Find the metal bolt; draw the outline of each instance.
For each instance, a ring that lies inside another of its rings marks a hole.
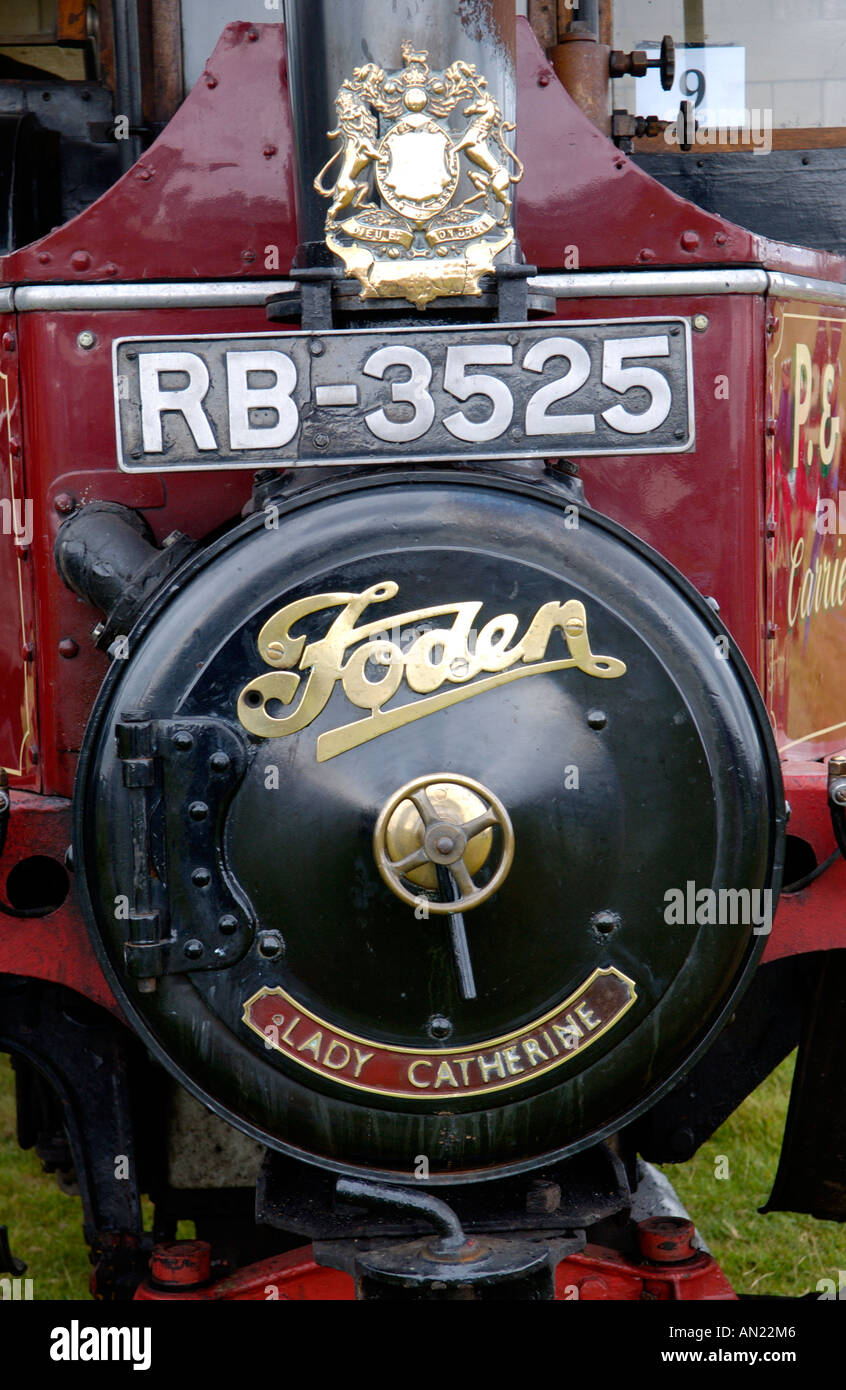
[[[62,515],[68,515],[73,511],[76,505],[76,499],[70,494],[66,492],[62,492],[57,494],[54,500],[54,505],[56,512]]]
[[[709,319],[707,315],[701,313],[695,315],[692,321],[694,329],[698,332],[705,332],[709,326]]]
[[[96,336],[91,330],[82,330],[77,337],[77,343],[80,348],[85,350],[89,350],[93,348],[97,341]]]
[[[538,84],[542,87],[548,86],[550,82],[550,73],[547,71],[543,71],[538,78]]]
[[[323,449],[328,447],[330,441],[329,436],[324,433],[319,433],[314,436],[314,443],[316,448]]]
[[[699,234],[692,230],[684,231],[680,239],[680,243],[683,249],[689,251],[695,250],[700,245],[700,239]]]
[[[284,952],[284,941],[279,931],[266,931],[260,933],[258,939],[258,950],[260,955],[266,959],[275,959]]]
[[[452,853],[455,847],[453,839],[448,836],[441,836],[436,843],[436,848],[439,853],[445,855]]]
[[[76,657],[79,651],[79,647],[75,640],[71,638],[63,638],[58,645],[58,650],[61,657],[68,660]]]
[[[197,960],[203,955],[204,951],[203,943],[197,939],[191,939],[185,943],[183,950],[186,957],[191,960]]]
[[[208,806],[204,803],[200,801],[194,801],[189,807],[189,815],[192,820],[197,821],[201,821],[206,819],[208,815]]]
[[[607,716],[604,711],[597,709],[591,709],[587,715],[587,723],[590,728],[596,730],[601,730],[607,725]]]
[[[207,887],[211,880],[211,876],[209,871],[205,869],[197,869],[192,873],[191,880],[195,887]]]
[[[444,1016],[440,1015],[435,1015],[430,1018],[427,1027],[427,1031],[431,1037],[439,1039],[446,1039],[453,1033],[453,1025],[451,1020]]]
[[[206,79],[206,84],[209,89],[213,89],[218,86],[217,79],[209,75]]]
[[[193,746],[193,736],[186,730],[178,730],[173,735],[171,740],[174,747],[181,752],[190,751]]]
[[[231,760],[225,752],[219,751],[214,753],[210,759],[210,768],[215,772],[221,773],[229,769]]]
[[[2,347],[8,352],[14,352],[16,345],[16,341],[14,333],[10,332],[4,332],[2,339]]]
[[[242,252],[241,259],[246,263],[251,263],[255,261],[256,255],[254,251],[247,249]]]
[[[309,340],[309,350],[312,355],[317,356],[322,355],[325,350],[325,346],[322,340],[317,338]]]
[[[219,920],[218,925],[219,930],[225,935],[232,935],[238,930],[239,922],[237,918],[230,914],[222,916]]]
[[[275,156],[277,152],[277,146],[268,143],[263,150],[263,154],[265,158],[269,159]]]

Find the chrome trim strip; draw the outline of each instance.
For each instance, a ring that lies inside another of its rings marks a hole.
[[[684,296],[689,295],[760,294],[846,306],[846,285],[798,275],[755,268],[727,269],[706,269],[562,272],[537,275],[528,282],[531,290],[555,295],[557,299]],[[27,285],[0,290],[0,312],[69,311],[179,308],[184,309],[264,306],[269,296],[294,292],[297,287],[291,280],[247,281],[232,282],[200,282]]]
[[[48,311],[152,309],[173,308],[185,309],[263,306],[270,296],[294,291],[298,287],[289,280],[245,281],[235,282],[204,282],[55,285],[27,285],[14,289],[14,308],[20,312]]]
[[[528,280],[530,289],[552,293],[559,299],[594,297],[660,297],[696,294],[764,294],[769,287],[770,277],[765,270],[751,268],[718,270],[708,269],[696,270],[596,271],[543,274]]]
[[[778,272],[769,272],[769,294],[781,299],[796,300],[809,300],[821,303],[846,306],[846,285],[803,276]]]

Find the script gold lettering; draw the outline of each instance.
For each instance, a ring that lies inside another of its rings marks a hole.
[[[260,629],[257,646],[261,658],[274,669],[251,680],[238,698],[238,719],[250,733],[267,738],[282,738],[306,728],[322,712],[339,682],[349,703],[370,712],[367,718],[321,734],[316,757],[321,762],[431,713],[526,676],[575,668],[600,679],[618,678],[627,671],[623,661],[591,651],[584,605],[578,600],[545,603],[536,611],[521,641],[514,642],[519,620],[514,613],[499,614],[484,624],[471,647],[471,635],[483,604],[471,601],[418,609],[356,625],[367,608],[395,597],[399,585],[387,580],[357,593],[333,592],[301,599],[279,610]],[[395,630],[445,616],[449,623],[423,632],[405,652],[383,636],[387,627]],[[305,635],[292,635],[296,623],[334,608],[341,608],[323,637],[310,643]],[[384,709],[404,683],[414,694],[429,697]],[[568,656],[545,660],[554,632],[562,633]],[[299,703],[287,716],[269,712],[268,704],[275,701],[288,708],[301,691]],[[367,672],[382,668],[375,680]]]

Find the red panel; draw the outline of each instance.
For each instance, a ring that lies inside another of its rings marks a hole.
[[[768,943],[763,958],[764,962],[795,954],[846,947],[846,861],[841,857],[813,885],[798,893],[781,896]],[[810,844],[820,864],[836,849],[828,807],[827,784],[827,764],[819,762],[784,763],[785,794],[792,811],[787,832]]]
[[[518,230],[526,261],[544,268],[568,265],[564,249],[576,248],[579,269],[618,266],[713,265],[758,262],[771,267],[843,281],[846,276],[846,259],[769,241],[704,210],[665,189],[619,151],[589,120],[564,89],[526,21],[518,20],[518,151],[525,164],[525,175],[518,189]]]
[[[15,317],[0,314],[0,595],[0,766],[8,772],[12,786],[38,787],[33,615],[32,610],[32,538],[36,514],[34,496],[24,479],[18,380],[18,360]]]
[[[141,1284],[133,1297],[138,1301],[352,1301],[354,1297],[354,1283],[350,1275],[315,1264],[311,1246],[305,1246],[278,1257],[274,1257],[246,1267],[229,1277],[207,1287],[186,1292],[153,1286],[149,1283]]]
[[[202,76],[163,133],[130,171],[93,205],[69,223],[2,261],[6,281],[71,281],[267,277],[266,247],[277,247],[280,273],[287,274],[295,248],[292,136],[286,86],[284,31],[282,25],[237,23],[227,26]]]
[[[75,893],[74,880],[71,874],[69,896],[61,907],[44,917],[24,919],[0,916],[0,972],[32,977],[68,986],[122,1017],[93,952]],[[71,815],[68,801],[27,793],[13,793],[8,835],[0,875],[5,898],[8,873],[21,859],[31,856],[44,856],[63,863],[71,838]]]
[[[202,76],[164,132],[133,169],[89,209],[45,238],[4,258],[1,271],[6,282],[237,278],[287,272],[295,249],[293,145],[285,68],[284,28],[280,25],[238,23],[227,26]],[[846,279],[846,262],[837,257],[769,242],[693,205],[660,186],[599,133],[561,85],[526,21],[518,21],[518,141],[526,171],[517,193],[517,228],[527,261],[546,268],[566,265],[565,248],[577,247],[580,267],[759,263],[840,280]],[[266,261],[268,247],[277,247],[278,261]]]
[[[592,506],[621,523],[669,559],[703,595],[716,597],[723,618],[758,680],[762,681],[765,638],[763,563],[761,557],[765,522],[763,441],[760,427],[764,376],[764,298],[753,296],[693,296],[682,298],[559,302],[560,318],[579,319],[705,314],[709,322],[705,332],[692,332],[696,446],[685,454],[621,455],[579,460],[588,500]]]
[[[53,548],[66,501],[111,500],[144,511],[159,542],[176,529],[199,538],[236,517],[251,493],[252,473],[132,475],[119,473],[116,463],[111,353],[112,338],[124,335],[268,331],[264,310],[227,310],[38,314],[19,316],[24,400],[25,443],[30,489],[44,503],[36,509],[33,551],[39,616],[38,677],[41,700],[44,787],[50,792],[70,797],[83,730],[110,662],[94,646],[90,634],[101,616],[63,586],[54,568]],[[59,642],[70,637],[79,649],[72,660],[59,656]],[[77,336],[85,328],[98,337],[94,349],[79,348]],[[66,390],[45,390],[45,381],[67,382]]]

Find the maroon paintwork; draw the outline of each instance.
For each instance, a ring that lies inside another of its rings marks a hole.
[[[125,476],[116,467],[110,356],[115,336],[260,332],[267,328],[263,309],[31,312],[0,321],[0,373],[9,385],[10,412],[0,401],[0,479],[36,502],[30,559],[22,560],[12,537],[0,534],[1,592],[23,595],[23,628],[18,600],[0,606],[0,766],[10,767],[15,790],[41,791],[45,799],[16,797],[0,886],[18,857],[39,851],[61,860],[69,838],[68,802],[85,723],[108,663],[89,638],[99,616],[62,587],[51,560],[54,538],[69,505],[96,499],[120,502],[143,511],[159,540],[177,528],[200,539],[237,515],[250,494],[250,472]],[[295,247],[292,150],[282,26],[234,24],[225,31],[200,81],[167,129],[133,169],[81,217],[2,261],[0,277],[5,283],[285,278]],[[760,684],[781,680],[779,663],[768,662],[765,457],[766,302],[762,296],[690,296],[678,299],[584,300],[559,304],[562,319],[705,314],[709,327],[693,336],[697,443],[690,454],[587,459],[582,471],[589,501],[663,552],[704,594],[713,595]],[[843,282],[846,264],[836,257],[772,243],[685,202],[653,182],[595,129],[562,88],[524,21],[519,26],[519,148],[527,170],[519,188],[518,229],[526,259],[544,269],[572,267],[575,247],[581,269],[761,265]],[[62,981],[105,1003],[111,996],[94,962],[72,888],[66,905],[40,922],[2,920],[0,971]],[[824,893],[829,904],[846,871],[842,865],[778,913],[768,955],[835,945],[843,915],[805,910]],[[791,828],[826,853],[824,767],[818,763],[807,777],[814,790],[797,796]],[[91,351],[76,343],[83,328],[97,335]],[[778,707],[779,691],[764,688],[769,708]]]

